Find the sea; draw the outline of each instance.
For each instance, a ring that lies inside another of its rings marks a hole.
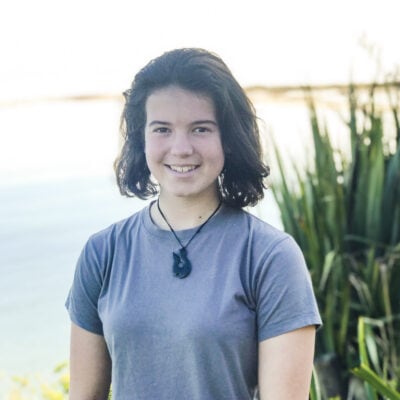
[[[89,236],[117,221],[125,218],[144,207],[148,202],[138,199],[121,196],[114,178],[108,175],[96,176],[75,177],[23,183],[0,185],[0,388],[9,377],[33,374],[48,374],[57,365],[68,360],[69,348],[69,333],[70,321],[64,305],[72,280],[76,262],[82,248]],[[273,225],[281,229],[279,213],[271,192],[267,190],[265,198],[259,205],[249,211]]]

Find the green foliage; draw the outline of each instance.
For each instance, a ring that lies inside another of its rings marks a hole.
[[[363,380],[365,383],[367,400],[373,400],[378,399],[378,394],[379,394],[390,400],[400,400],[400,393],[395,389],[398,384],[395,377],[390,378],[385,370],[385,366],[381,365],[381,361],[378,356],[377,341],[372,329],[375,326],[382,328],[385,324],[381,321],[372,320],[360,317],[358,321],[358,340],[359,348],[360,366],[356,368],[352,369],[352,373]],[[370,369],[373,364],[374,370]]]
[[[310,400],[321,400],[321,390],[317,372],[314,367],[312,374],[312,377],[310,389]]]
[[[350,371],[364,382],[365,390],[362,395],[363,400],[376,400],[380,398],[391,400],[400,400],[400,392],[395,390],[396,384],[396,377],[388,381],[380,363],[377,345],[378,341],[373,332],[373,328],[383,328],[384,322],[376,320],[360,317],[358,321],[358,344],[360,365]],[[310,400],[322,400],[323,397],[317,372],[314,369],[312,379],[310,394]],[[341,400],[341,396],[329,397],[329,400]]]
[[[283,163],[283,158],[279,150],[275,147],[276,163],[281,179],[272,187],[274,195],[280,209],[283,224],[286,231],[292,234],[302,249],[309,267],[317,299],[325,326],[318,335],[317,355],[334,354],[341,366],[342,384],[347,385],[350,377],[349,370],[358,364],[358,351],[357,322],[360,315],[379,321],[383,324],[374,332],[375,350],[369,335],[368,344],[374,359],[374,368],[386,380],[399,376],[400,335],[400,131],[398,114],[399,104],[390,103],[394,136],[389,147],[388,135],[384,135],[384,116],[377,109],[373,84],[367,102],[361,103],[357,98],[354,88],[349,85],[349,109],[347,124],[349,132],[350,156],[346,156],[344,150],[334,149],[331,143],[327,128],[321,126],[311,94],[307,96],[314,149],[314,157],[303,172],[294,164],[288,168]],[[294,171],[295,181],[288,179],[290,171]]]
[[[12,377],[13,387],[5,400],[67,400],[69,393],[70,379],[68,371],[68,362],[62,362],[53,369],[53,376],[47,379],[37,375],[35,376],[16,376]],[[112,396],[111,389],[107,400],[111,400]]]
[[[5,400],[67,400],[69,391],[69,375],[67,371],[67,363],[63,362],[55,367],[53,371],[53,377],[49,380],[41,376],[18,376],[12,377],[13,387]]]

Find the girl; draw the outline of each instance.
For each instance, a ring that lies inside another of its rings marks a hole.
[[[72,321],[70,400],[106,399],[112,382],[113,399],[121,400],[163,399],[170,400],[252,400],[259,390],[261,400],[307,399],[313,362],[315,327],[321,323],[313,293],[309,275],[299,248],[291,237],[244,211],[243,207],[255,205],[263,197],[264,181],[270,170],[263,162],[255,113],[249,100],[222,60],[216,55],[201,49],[179,49],[168,52],[153,60],[136,75],[129,91],[125,93],[126,102],[122,117],[122,127],[125,143],[115,166],[118,184],[122,194],[145,199],[156,196],[155,200],[139,212],[90,237],[79,258],[73,284],[66,303]]]

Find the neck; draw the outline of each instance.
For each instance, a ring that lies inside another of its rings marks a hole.
[[[218,207],[219,199],[216,195],[213,199],[208,198],[207,201],[191,201],[185,198],[179,199],[172,199],[171,201],[160,193],[159,201],[159,205],[164,215],[174,230],[180,230],[193,228],[204,223],[207,219],[215,210]],[[151,210],[151,215],[154,222],[162,229],[169,230],[168,226],[164,219],[158,211],[156,204],[154,204]]]

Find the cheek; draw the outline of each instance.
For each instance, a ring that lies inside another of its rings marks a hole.
[[[152,140],[147,140],[145,143],[145,149],[144,147],[146,163],[149,169],[152,174],[156,173],[156,170],[159,169],[163,161],[163,155],[164,153],[162,147],[158,141]]]
[[[221,173],[224,168],[225,164],[225,159],[224,154],[222,151],[221,154],[219,161],[219,167],[218,165],[219,170],[219,173]]]
[[[153,156],[153,152],[151,144],[150,145],[146,139],[144,146],[144,148],[145,158],[148,166],[150,167],[152,163]]]
[[[225,156],[223,148],[221,143],[219,141],[214,147],[214,156],[215,162],[221,170],[223,169],[225,162]]]
[[[146,157],[146,159],[154,159],[159,151],[159,145],[158,147],[154,141],[155,140],[148,139],[146,138],[144,145],[144,149]]]

